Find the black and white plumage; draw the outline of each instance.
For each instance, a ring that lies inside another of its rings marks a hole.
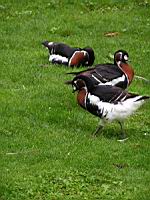
[[[49,52],[49,61],[55,64],[61,64],[66,65],[71,67],[75,66],[79,67],[80,65],[85,66],[91,66],[94,62],[95,58],[94,51],[91,47],[79,48],[80,47],[74,48],[76,47],[71,47],[68,45],[63,43],[57,42],[51,42],[45,41],[41,43],[47,48],[48,48]]]
[[[129,56],[127,52],[123,50],[119,50],[115,52],[114,57],[114,63],[112,64],[98,64],[93,67],[87,69],[79,72],[72,72],[67,74],[71,74],[75,75],[75,78],[73,80],[69,81],[68,81],[65,83],[71,84],[82,75],[90,78],[92,84],[95,85],[109,85],[121,87],[121,88],[126,89],[131,83],[133,79],[134,75],[134,71],[131,66],[127,63],[128,59]]]
[[[94,133],[95,134],[99,133],[98,132],[106,122],[109,122],[118,121],[121,126],[121,139],[123,139],[126,137],[122,126],[122,122],[128,117],[134,113],[144,102],[145,100],[150,98],[149,96],[142,96],[137,94],[131,93],[128,92],[120,88],[115,86],[103,85],[99,85],[95,86],[91,85],[90,79],[86,77],[87,78],[77,79],[73,84],[74,91],[78,91],[77,100],[78,104],[83,108],[92,114],[100,118],[101,119],[101,123],[98,127]]]

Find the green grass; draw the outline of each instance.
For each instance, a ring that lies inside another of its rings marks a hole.
[[[150,2],[145,0],[100,0],[94,1],[90,0],[78,1],[66,0],[44,1],[36,0],[32,1],[22,0],[0,0],[0,56],[1,75],[0,84],[0,98],[1,102],[0,113],[0,200],[22,200],[26,199],[47,200],[84,199],[93,200],[97,199],[134,200],[148,200],[150,195],[150,186],[149,182],[150,176],[149,166],[150,162],[149,156],[150,148],[150,103],[148,102],[131,117],[126,121],[125,126],[129,139],[124,143],[119,143],[117,139],[120,131],[116,123],[107,125],[103,131],[103,135],[94,139],[90,136],[98,123],[98,119],[81,109],[76,102],[76,95],[72,93],[72,89],[63,83],[71,77],[64,73],[72,71],[63,66],[51,65],[48,61],[48,51],[42,47],[41,42],[45,40],[65,42],[73,46],[93,46],[96,56],[95,64],[108,62],[106,56],[118,49],[124,49],[128,51],[136,74],[150,79],[150,70],[149,66],[150,50],[149,32],[150,28]],[[149,85],[139,80],[134,80],[129,90],[137,93],[150,95]],[[120,34],[115,37],[105,37],[103,33],[116,31]],[[47,68],[39,67],[44,64],[49,64]]]

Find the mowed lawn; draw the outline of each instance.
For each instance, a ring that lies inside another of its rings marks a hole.
[[[76,100],[76,94],[72,94],[72,88],[63,83],[73,77],[65,74],[73,70],[63,66],[53,65],[48,62],[48,52],[40,43],[45,40],[62,42],[79,47],[92,46],[96,57],[95,64],[109,62],[107,56],[119,49],[125,49],[129,54],[131,62],[136,74],[150,79],[150,2],[146,0],[85,0],[81,1],[65,0],[32,0],[0,0],[0,7],[0,129],[0,200],[68,200],[72,199],[77,200],[113,199],[118,200],[148,200],[150,196],[150,100],[146,103],[132,116],[125,123],[125,129],[129,138],[126,142],[121,143],[117,141],[120,132],[120,128],[117,123],[108,124],[102,131],[102,135],[92,139],[91,134],[97,126],[98,119],[78,106]],[[145,95],[150,95],[150,83],[135,79],[128,90]],[[118,32],[113,38],[104,35],[109,32]]]

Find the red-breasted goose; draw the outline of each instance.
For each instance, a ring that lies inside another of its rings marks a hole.
[[[67,74],[71,74],[75,75],[75,78],[73,80],[69,81],[65,82],[71,85],[74,80],[76,80],[76,77],[85,76],[90,78],[92,84],[95,85],[109,85],[121,87],[121,88],[126,89],[131,83],[133,79],[134,75],[134,71],[132,67],[127,63],[129,56],[127,52],[123,50],[119,50],[115,52],[114,57],[114,63],[110,64],[98,64],[93,67],[87,69],[82,71],[76,72],[72,72]]]
[[[81,48],[77,47],[77,48],[69,46],[69,45],[63,43],[57,42],[53,42],[45,41],[41,43],[49,50],[49,61],[53,63],[54,64],[60,64],[65,65],[71,67],[77,66],[75,67],[84,66],[91,66],[94,62],[95,58],[94,54],[94,50],[90,47]]]
[[[121,127],[121,135],[120,140],[124,140],[126,137],[126,135],[123,128],[123,121],[128,117],[134,113],[145,101],[145,100],[150,98],[150,96],[143,96],[125,91],[121,88],[115,86],[105,85],[98,85],[94,86],[91,84],[91,80],[87,77],[82,77],[82,79],[76,79],[73,83],[73,87],[74,91],[78,91],[77,97],[77,101],[80,106],[92,114],[100,118],[100,123],[94,133],[94,135],[96,135],[104,125],[108,122],[118,121]]]

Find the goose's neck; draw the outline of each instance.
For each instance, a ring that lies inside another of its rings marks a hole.
[[[118,61],[117,64],[117,65],[123,72],[126,76],[128,80],[128,82],[129,86],[132,81],[134,76],[134,70],[133,69],[129,64],[121,62],[122,61]]]
[[[85,109],[86,109],[86,100],[87,92],[85,88],[82,88],[78,93],[77,97],[77,101],[80,106]]]

